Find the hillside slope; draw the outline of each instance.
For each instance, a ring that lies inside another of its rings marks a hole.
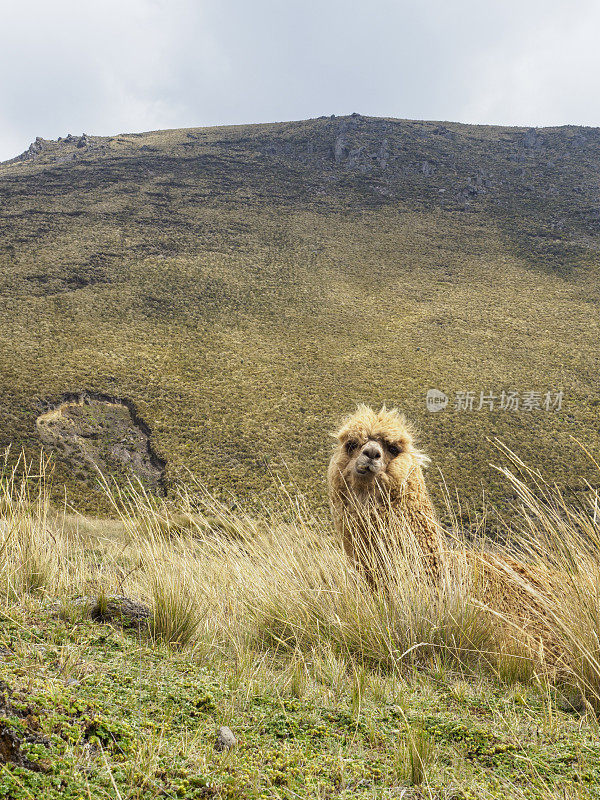
[[[600,204],[600,129],[568,127],[532,130],[351,116],[289,123],[156,132],[109,137],[72,137],[56,142],[37,140],[21,158],[0,165],[0,447],[13,443],[35,453],[42,442],[37,417],[79,393],[130,403],[146,426],[156,458],[166,462],[165,486],[192,471],[216,491],[256,499],[270,486],[273,470],[280,470],[316,503],[324,503],[324,469],[329,453],[328,431],[357,401],[398,405],[420,425],[422,444],[453,489],[478,508],[482,493],[501,505],[506,499],[488,463],[500,458],[490,439],[498,437],[562,486],[579,492],[595,474],[574,436],[597,454],[600,443]],[[100,503],[86,459],[58,447],[58,480],[66,480],[77,503],[92,510]],[[564,393],[562,408],[524,410],[523,399],[528,391]],[[500,395],[503,390],[520,392],[520,409],[478,408],[480,393]],[[451,400],[444,412],[427,413],[424,396],[431,387],[445,391]],[[128,475],[127,464],[112,444],[105,465],[110,473]],[[474,392],[473,411],[453,409],[458,391]],[[76,441],[102,438],[103,421],[97,420]],[[441,481],[436,468],[428,473],[439,500]]]

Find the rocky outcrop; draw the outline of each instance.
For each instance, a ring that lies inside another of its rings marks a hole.
[[[377,161],[380,167],[384,169],[387,167],[390,155],[390,150],[388,140],[387,138],[384,138],[377,154]]]
[[[47,144],[46,140],[39,136],[29,145],[28,149],[18,156],[13,160],[21,161],[32,160],[36,158],[39,154],[43,152]]]
[[[521,143],[525,149],[534,150],[538,150],[542,148],[544,142],[544,138],[538,132],[535,128],[529,128],[523,136]]]
[[[350,124],[348,120],[344,120],[339,124],[337,135],[333,145],[333,156],[336,163],[341,163],[347,158],[349,151],[347,141],[347,134]]]

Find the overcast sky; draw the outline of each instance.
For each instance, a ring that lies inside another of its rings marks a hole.
[[[367,115],[530,126],[573,124],[600,126],[600,2],[591,0],[268,0],[0,0],[0,160],[21,153],[36,136],[54,139],[70,132],[103,135],[167,128],[288,120],[356,112]]]

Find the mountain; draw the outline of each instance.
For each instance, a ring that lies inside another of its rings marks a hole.
[[[139,474],[152,491],[167,491],[191,472],[221,496],[260,502],[270,494],[274,471],[318,505],[325,505],[324,472],[330,449],[328,433],[357,402],[398,405],[420,429],[420,443],[434,461],[428,477],[439,503],[444,481],[461,494],[463,516],[482,507],[482,495],[502,507],[512,498],[491,463],[502,463],[496,437],[569,493],[584,494],[600,484],[599,474],[578,442],[597,455],[600,439],[600,129],[575,127],[527,129],[374,118],[356,114],[297,122],[165,131],[104,137],[86,135],[50,141],[38,138],[22,156],[0,165],[0,446],[35,455],[42,445],[56,453],[56,485],[66,481],[71,498],[87,511],[104,508],[94,485],[94,463],[121,479]],[[448,395],[446,409],[428,412],[424,396],[432,388]],[[455,410],[458,392],[473,392],[473,410]],[[519,409],[509,406],[510,391],[518,393]]]

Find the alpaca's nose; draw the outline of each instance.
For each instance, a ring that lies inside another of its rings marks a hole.
[[[369,442],[364,448],[362,452],[364,456],[374,461],[380,459],[382,455],[382,451],[380,446],[374,442]]]

